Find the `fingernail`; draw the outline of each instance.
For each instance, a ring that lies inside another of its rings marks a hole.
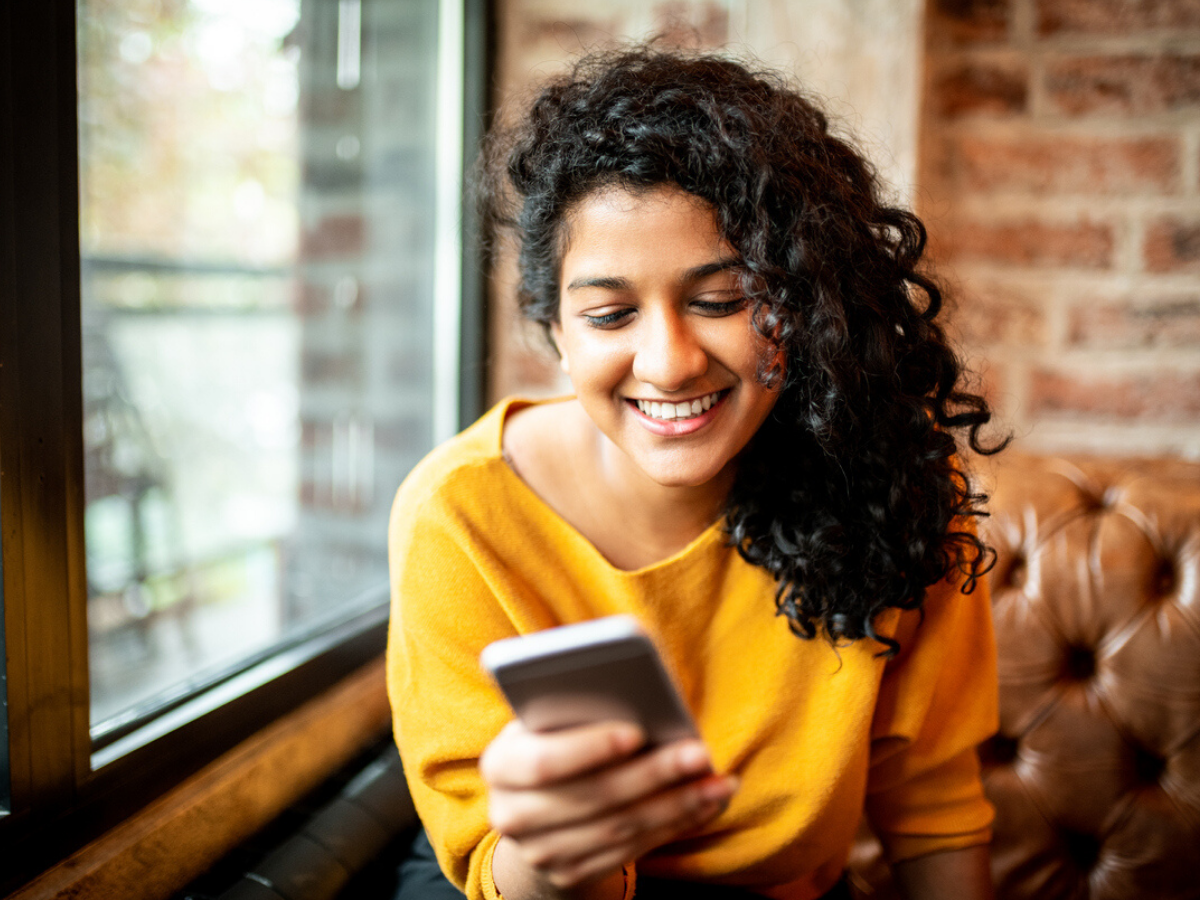
[[[688,743],[678,749],[677,764],[682,772],[690,774],[706,771],[711,767],[711,761],[705,748],[697,743]]]
[[[641,746],[644,740],[643,734],[640,728],[631,724],[622,723],[617,729],[615,733],[615,739],[618,746],[622,751],[630,752]]]
[[[735,776],[727,776],[723,778],[707,780],[700,788],[705,800],[712,802],[722,802],[732,797],[736,790],[738,783]]]

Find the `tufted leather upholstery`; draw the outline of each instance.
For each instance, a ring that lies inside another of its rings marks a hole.
[[[991,856],[998,900],[1200,898],[1200,464],[1169,460],[1123,460],[1042,458],[1006,453],[979,466],[992,495],[991,515],[981,529],[999,557],[990,577],[999,654],[1001,724],[998,736],[981,748],[987,793],[998,810]],[[879,863],[862,844],[853,859],[859,895],[880,898],[892,895]]]

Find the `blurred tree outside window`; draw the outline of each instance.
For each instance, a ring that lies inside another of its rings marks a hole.
[[[80,193],[88,614],[93,734],[120,727],[287,644],[384,601],[386,521],[393,488],[433,442],[433,260],[434,110],[438,9],[430,0],[81,0],[78,14]]]

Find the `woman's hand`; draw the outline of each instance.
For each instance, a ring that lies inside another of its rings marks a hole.
[[[489,788],[489,815],[493,827],[503,834],[493,859],[493,878],[507,900],[529,897],[611,896],[624,864],[708,822],[723,810],[737,786],[735,777],[713,775],[709,755],[698,740],[677,741],[638,755],[645,737],[637,726],[616,721],[548,733],[534,733],[514,720],[493,740],[480,759],[480,771]]]

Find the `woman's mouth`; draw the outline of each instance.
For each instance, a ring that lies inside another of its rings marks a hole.
[[[690,401],[678,403],[643,400],[633,400],[640,412],[652,419],[666,421],[691,419],[699,416],[710,409],[720,400],[723,392],[718,391]]]

